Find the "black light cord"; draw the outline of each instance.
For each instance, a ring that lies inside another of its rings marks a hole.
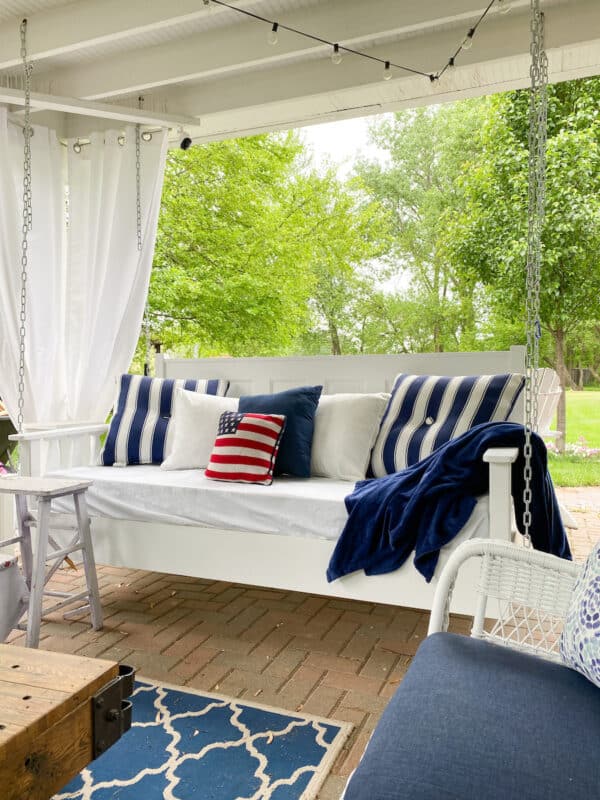
[[[431,82],[438,81],[448,69],[453,66],[458,55],[462,52],[466,40],[473,38],[479,27],[486,17],[497,0],[491,0],[475,24],[471,27],[459,46],[441,69],[434,73],[430,73],[366,53],[302,30],[289,26],[246,9],[241,8],[223,0],[204,0],[205,5],[215,4],[252,19],[270,25],[273,32],[286,31],[332,48],[337,52],[344,52],[364,58],[383,65],[386,72],[392,67],[405,72],[429,78]]]
[[[465,39],[464,38],[459,46],[442,69],[435,74],[435,80],[439,80],[449,68],[455,67],[455,61],[459,54],[463,51]],[[490,11],[496,0],[491,0],[472,28],[468,30],[467,37],[472,39],[477,31],[477,30]]]

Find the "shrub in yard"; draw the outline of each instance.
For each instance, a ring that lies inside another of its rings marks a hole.
[[[583,436],[579,436],[576,443],[568,443],[565,447],[565,455],[576,456],[585,459],[591,459],[600,458],[600,448],[589,447],[586,440]],[[551,442],[546,444],[548,452],[555,456],[559,457],[562,455],[557,448],[555,442]]]

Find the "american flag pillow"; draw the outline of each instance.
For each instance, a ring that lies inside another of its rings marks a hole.
[[[220,417],[217,437],[205,475],[208,479],[268,485],[272,483],[274,465],[287,418],[283,415],[225,412]]]

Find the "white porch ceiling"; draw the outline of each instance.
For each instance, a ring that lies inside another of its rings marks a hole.
[[[184,123],[197,142],[381,112],[526,86],[529,79],[529,0],[514,0],[509,14],[490,13],[477,32],[472,49],[461,54],[456,68],[436,82],[396,70],[391,81],[382,81],[382,65],[346,53],[340,66],[330,63],[331,48],[281,30],[277,46],[267,44],[269,26],[203,0],[76,0],[0,0],[0,99],[18,112],[21,94],[19,24],[24,15],[28,20],[29,50],[34,63],[33,104],[43,120],[56,126],[62,136],[84,136],[93,128],[130,118],[148,125]],[[430,73],[441,68],[487,5],[487,0],[230,0],[234,4],[270,19],[386,60],[403,64]],[[546,17],[550,78],[554,81],[600,74],[600,0],[541,0]],[[144,95],[144,114],[136,113],[138,95]]]

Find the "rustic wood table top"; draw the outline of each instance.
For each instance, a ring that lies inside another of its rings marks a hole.
[[[93,727],[92,696],[118,675],[118,663],[0,644],[0,797],[4,800],[48,800],[82,770],[93,759]]]

